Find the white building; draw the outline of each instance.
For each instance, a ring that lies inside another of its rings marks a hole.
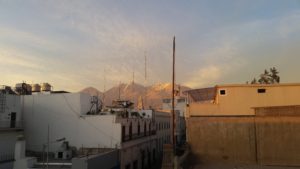
[[[152,165],[156,162],[162,151],[162,141],[159,143],[159,139],[166,143],[170,140],[170,132],[167,134],[167,125],[169,131],[170,125],[170,115],[154,114],[153,110],[146,110],[134,111],[129,108],[120,107],[116,108],[111,108],[104,112],[98,113],[92,97],[86,94],[80,93],[50,93],[46,94],[40,93],[23,96],[24,124],[26,143],[27,150],[34,152],[42,152],[48,149],[47,144],[49,139],[49,151],[57,157],[57,153],[61,153],[61,143],[56,141],[62,139],[68,142],[69,146],[74,148],[78,151],[88,148],[114,148],[119,149],[120,155],[120,168],[125,169],[136,169],[145,168]],[[158,131],[164,135],[157,136],[156,120],[162,125],[164,125],[164,132]],[[156,145],[160,145],[159,149]]]
[[[18,136],[23,134],[21,108],[20,96],[15,95],[11,89],[10,87],[4,86],[0,88],[0,169],[9,169],[13,167],[15,144]]]
[[[55,140],[63,138],[68,141],[70,146],[74,146],[78,149],[81,147],[96,147],[119,148],[121,143],[121,124],[116,123],[116,116],[112,115],[103,116],[101,115],[88,115],[88,112],[95,110],[95,106],[92,107],[92,97],[86,94],[78,93],[67,93],[41,94],[29,95],[24,96],[24,122],[25,135],[27,143],[27,149],[33,151],[43,151],[43,145],[47,143],[48,139],[48,125],[49,127],[49,140],[54,143],[49,146],[50,151],[53,152],[57,151],[61,145],[60,143],[55,143]]]

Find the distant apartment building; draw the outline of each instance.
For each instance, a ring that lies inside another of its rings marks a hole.
[[[159,156],[162,157],[163,153],[163,145],[165,144],[169,144],[173,141],[171,141],[172,138],[171,133],[171,129],[172,125],[171,116],[170,112],[158,111],[156,111],[155,114],[156,132],[156,136],[157,148],[159,152]]]
[[[300,125],[300,84],[272,84],[268,85],[260,84],[244,84],[240,85],[219,85],[209,88],[197,89],[188,91],[188,102],[186,114],[187,124],[187,140],[190,145],[194,160],[203,162],[245,164],[275,165],[286,166],[299,166],[300,156],[300,137],[299,133]]]
[[[23,134],[23,130],[21,108],[21,104],[20,97],[15,94],[10,87],[6,86],[1,86],[0,91],[0,169],[9,169],[13,168],[14,155],[15,149],[15,145],[18,136]]]
[[[176,96],[174,100],[174,108],[176,116],[175,118],[176,120],[176,130],[175,134],[177,139],[176,139],[178,144],[182,144],[185,142],[186,138],[186,124],[185,120],[186,104],[186,97],[184,97]],[[162,110],[164,111],[168,111],[170,114],[172,110],[172,99],[168,98],[164,98],[166,99],[162,99]]]

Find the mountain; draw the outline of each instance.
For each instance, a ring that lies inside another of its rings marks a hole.
[[[121,98],[119,99],[129,100],[135,103],[136,107],[139,99],[140,98],[142,98],[146,109],[150,107],[155,108],[161,108],[162,104],[162,99],[165,98],[169,98],[173,95],[171,95],[172,88],[172,84],[168,83],[161,83],[153,85],[146,87],[137,83],[133,83],[127,84],[122,83],[121,85],[115,86],[103,93],[92,87],[89,87],[82,90],[79,92],[87,93],[91,95],[99,94],[103,101],[105,106],[111,105],[113,99],[114,100]],[[180,91],[181,95],[183,95],[182,91],[190,90],[190,88],[185,86],[175,86],[177,91],[180,87]]]
[[[86,88],[85,88],[78,92],[83,93],[84,93],[88,94],[92,96],[95,96],[102,97],[103,95],[104,94],[95,88],[93,87],[88,87]]]
[[[167,98],[171,98],[172,96],[172,84],[170,83],[158,83],[160,84],[155,84],[151,86],[147,87],[147,93],[146,102],[146,106],[150,106],[154,108],[161,108],[162,106],[162,99]],[[179,90],[181,96],[184,96],[183,92],[187,90],[190,90],[191,88],[184,86],[175,85],[175,90]]]

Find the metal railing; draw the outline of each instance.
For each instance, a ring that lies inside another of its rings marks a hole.
[[[6,154],[8,153],[3,153],[5,154],[0,154],[0,163],[3,162],[13,161],[14,159],[14,154],[12,153]]]

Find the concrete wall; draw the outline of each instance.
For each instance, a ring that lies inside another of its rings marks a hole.
[[[240,164],[238,163],[250,164],[256,162],[255,153],[256,155],[255,144],[255,133],[254,118],[244,117],[193,117],[187,119],[188,135],[188,141],[191,147],[192,153],[199,163],[204,162],[216,162],[235,163]]]
[[[279,107],[275,107],[255,108],[255,116],[232,116],[224,117],[191,117],[187,119],[188,132],[188,139],[194,159],[200,163],[209,163],[211,162],[239,164],[253,164],[285,166],[300,166],[300,106],[281,106]]]
[[[6,131],[0,130],[0,165],[3,162],[11,160],[15,159],[14,158],[15,144],[18,136],[23,134],[23,132],[21,131]]]
[[[67,94],[43,94],[27,96],[24,96],[24,117],[25,123],[24,127],[25,131],[25,135],[27,142],[26,146],[28,150],[37,151],[42,151],[42,145],[47,142],[47,129],[49,124],[50,130],[50,141],[54,141],[57,139],[65,137],[67,142],[69,141],[70,146],[75,146],[78,148],[83,147],[102,147],[113,148],[120,146],[121,134],[121,128],[120,124],[115,123],[115,116],[109,115],[82,115],[89,111],[90,107],[90,98],[87,94],[73,93],[69,93]],[[52,143],[50,146],[50,151],[56,151],[59,147],[61,143]]]
[[[256,112],[256,126],[257,148],[257,153],[258,163],[265,165],[295,166],[300,166],[300,110],[300,106],[288,106],[286,107],[278,107],[260,108],[256,108],[255,112]]]
[[[119,168],[119,151],[117,150],[113,151],[112,151],[97,155],[88,156],[88,157],[77,158],[73,158],[72,161],[72,169],[108,169]]]
[[[300,105],[300,98],[299,100],[300,92],[300,84],[277,84],[273,85],[230,85],[216,86],[217,92],[214,103],[194,102],[190,103],[187,113],[187,117],[194,116],[214,116],[233,115],[231,116],[240,115],[254,115],[254,111],[253,107],[281,106]],[[258,93],[257,90],[259,89],[264,89],[267,91],[264,93]],[[226,94],[221,96],[219,90],[225,90]]]

